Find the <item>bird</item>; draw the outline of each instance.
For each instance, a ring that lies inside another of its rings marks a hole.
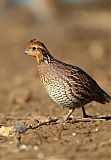
[[[37,67],[40,78],[42,82],[45,87],[47,92],[52,99],[60,106],[69,108],[69,111],[65,119],[66,121],[70,119],[70,117],[76,108],[82,108],[83,118],[85,118],[92,117],[86,113],[85,109],[85,105],[93,101],[103,104],[110,102],[111,98],[111,96],[106,93],[97,83],[94,79],[83,70],[79,67],[64,63],[65,62],[60,61],[52,56],[52,55],[49,51],[44,44],[36,39],[31,39],[26,46],[25,51],[24,53],[29,55],[35,57],[37,62]]]

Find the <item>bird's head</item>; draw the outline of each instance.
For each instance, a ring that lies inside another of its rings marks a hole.
[[[39,64],[44,61],[48,61],[51,56],[49,52],[45,46],[42,42],[38,41],[35,39],[34,39],[30,41],[29,42],[26,47],[26,49],[24,53],[24,54],[28,54],[28,55],[36,57],[38,64]]]

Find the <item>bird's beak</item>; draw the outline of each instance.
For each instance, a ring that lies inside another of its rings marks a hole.
[[[25,54],[29,54],[29,50],[27,48],[24,53]]]

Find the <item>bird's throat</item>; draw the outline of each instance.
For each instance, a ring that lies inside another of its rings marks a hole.
[[[38,53],[36,57],[37,62],[39,65],[43,62],[44,58],[44,57],[42,53]]]

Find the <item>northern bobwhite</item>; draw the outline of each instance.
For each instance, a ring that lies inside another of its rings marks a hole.
[[[78,67],[64,63],[54,58],[50,53],[43,43],[34,39],[28,43],[26,47],[25,54],[27,54],[36,57],[38,70],[39,74],[44,85],[49,95],[55,102],[61,106],[66,107],[70,109],[68,114],[66,118],[67,121],[73,112],[75,108],[82,108],[83,116],[84,118],[89,117],[86,113],[85,110],[84,106],[88,103],[92,101],[95,101],[104,104],[107,102],[110,102],[111,98],[105,91],[100,88],[96,81],[91,78],[87,73]]]

